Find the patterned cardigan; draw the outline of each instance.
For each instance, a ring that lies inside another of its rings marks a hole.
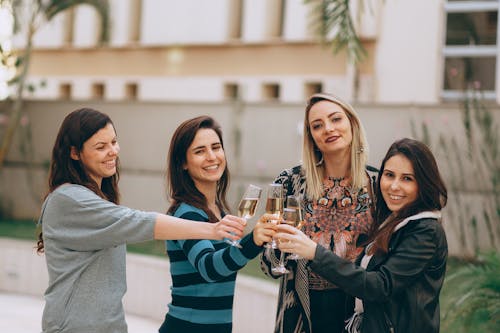
[[[309,292],[309,275],[308,260],[303,259],[287,261],[286,265],[290,272],[286,275],[276,274],[271,271],[271,268],[279,264],[279,251],[270,249],[266,249],[260,256],[261,269],[266,275],[276,279],[281,277],[280,284],[277,314],[274,333],[311,333],[311,322]],[[275,183],[279,183],[283,184],[287,196],[290,195],[298,196],[302,198],[306,198],[306,185],[304,172],[300,165],[289,169],[285,170],[275,179]],[[377,169],[367,166],[367,173],[370,179],[370,193],[374,193],[373,189],[375,182]]]

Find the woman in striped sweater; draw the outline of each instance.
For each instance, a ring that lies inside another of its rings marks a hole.
[[[275,230],[272,224],[258,223],[253,231],[241,240],[241,249],[230,245],[222,241],[200,240],[179,240],[166,242],[168,256],[171,264],[170,269],[172,280],[172,302],[168,305],[169,309],[159,332],[179,332],[230,333],[232,329],[232,311],[236,274],[249,261],[261,252],[263,243],[270,241]],[[207,116],[201,116],[186,121],[177,128],[171,141],[168,158],[168,186],[172,204],[167,213],[185,219],[203,222],[216,222],[229,211],[226,199],[226,192],[229,182],[229,175],[223,145],[221,128],[213,119]]]

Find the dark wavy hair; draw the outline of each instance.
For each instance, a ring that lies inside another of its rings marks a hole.
[[[53,147],[48,180],[49,189],[47,195],[54,191],[59,186],[66,183],[82,185],[88,188],[101,197],[114,203],[119,204],[119,198],[118,182],[119,178],[119,161],[118,156],[116,162],[116,172],[112,177],[103,178],[100,189],[98,185],[88,173],[81,161],[72,159],[70,155],[73,146],[79,152],[81,151],[85,142],[97,132],[109,124],[114,126],[109,116],[96,110],[88,108],[83,108],[74,111],[66,116],[61,125]],[[42,254],[44,247],[42,233],[40,233],[38,238],[37,247],[37,252]]]
[[[374,245],[370,251],[371,254],[380,251],[387,254],[389,241],[394,229],[400,222],[406,218],[424,211],[440,210],[447,204],[447,189],[441,176],[435,159],[430,149],[423,142],[407,138],[393,142],[384,158],[380,167],[377,182],[376,191],[375,222],[372,227],[370,240],[374,240]],[[395,214],[388,207],[383,198],[380,187],[380,183],[386,162],[395,155],[402,155],[408,159],[412,165],[416,181],[418,185],[418,194],[415,201],[405,206]],[[379,229],[380,225],[387,220],[387,222],[383,227]]]
[[[167,166],[168,164],[167,177],[167,186],[171,203],[167,213],[173,214],[180,204],[184,202],[200,209],[207,213],[210,222],[215,222],[219,220],[209,208],[206,198],[196,187],[191,177],[184,168],[186,162],[187,152],[199,129],[211,129],[215,131],[218,136],[223,149],[224,147],[221,128],[219,124],[212,118],[208,116],[200,116],[185,121],[176,129],[171,140],[168,155]],[[229,184],[230,177],[228,168],[226,162],[226,167],[220,179],[217,184],[217,190],[216,205],[223,211],[230,212],[226,199],[226,194]]]

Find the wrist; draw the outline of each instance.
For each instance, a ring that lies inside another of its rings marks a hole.
[[[209,228],[208,233],[210,234],[210,238],[206,238],[208,239],[212,239],[217,240],[221,239],[221,237],[218,232],[217,226],[218,222],[216,223],[205,223]]]
[[[252,238],[253,242],[256,246],[261,247],[263,246],[264,242],[260,240],[259,241],[257,236],[256,238],[256,233],[254,232],[252,232]]]

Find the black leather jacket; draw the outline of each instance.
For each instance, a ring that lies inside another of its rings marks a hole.
[[[425,218],[411,221],[393,234],[390,241],[388,254],[382,255],[373,255],[366,269],[336,256],[330,251],[318,245],[314,257],[309,266],[316,272],[337,285],[351,295],[363,300],[364,311],[361,332],[366,333],[385,332],[408,333],[430,333],[439,332],[440,321],[439,300],[439,295],[444,279],[448,251],[445,233],[440,223],[435,218]]]

